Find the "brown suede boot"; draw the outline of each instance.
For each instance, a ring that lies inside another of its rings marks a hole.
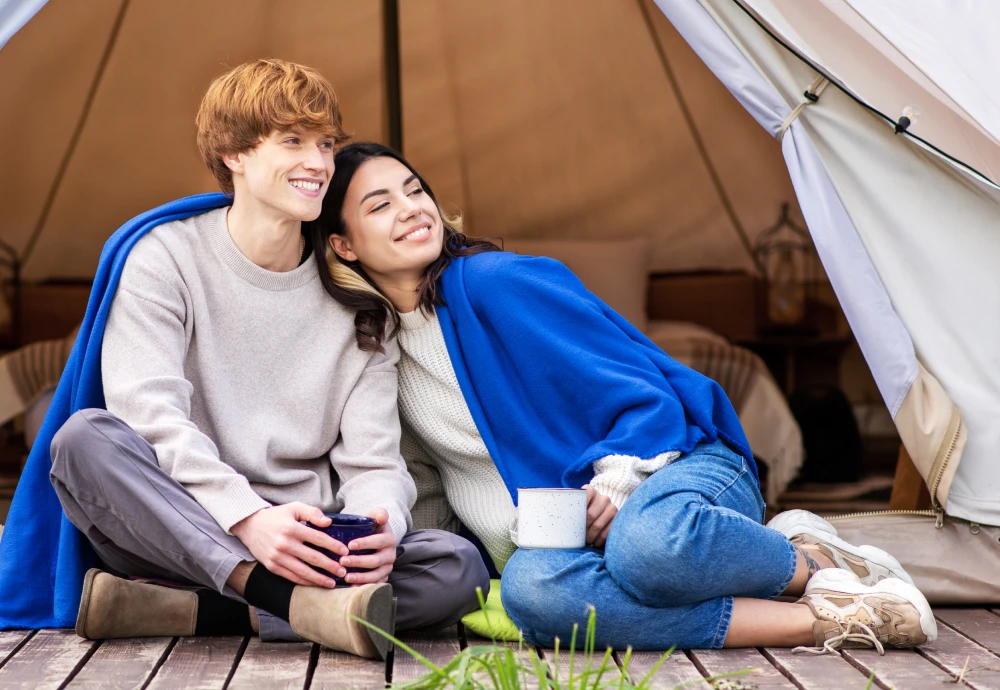
[[[369,584],[353,587],[337,587],[333,589],[309,586],[295,586],[291,599],[289,623],[294,632],[306,639],[334,650],[348,652],[362,657],[385,659],[392,641],[350,617],[355,616],[392,635],[394,609],[391,584]]]
[[[86,573],[76,627],[77,635],[87,639],[105,639],[164,636],[191,636],[195,633],[198,609],[198,597],[194,591],[173,588],[123,579],[97,569],[91,569]]]

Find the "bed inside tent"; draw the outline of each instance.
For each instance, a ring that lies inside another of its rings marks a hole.
[[[813,311],[826,317],[791,335],[833,342],[834,379],[872,432],[904,445],[936,511],[986,525],[1000,525],[991,413],[1000,401],[999,374],[987,367],[997,326],[974,316],[984,305],[996,314],[1000,293],[980,289],[999,246],[986,232],[998,219],[992,102],[969,104],[947,86],[975,80],[960,70],[929,77],[912,44],[933,17],[913,15],[891,34],[902,3],[814,0],[806,8],[789,0],[622,0],[607,3],[429,0],[395,3],[324,2],[96,0],[87,4],[50,0],[0,50],[0,145],[0,236],[18,258],[20,284],[9,331],[39,365],[33,379],[0,369],[0,419],[22,414],[54,383],[105,239],[125,220],[165,201],[216,187],[195,149],[193,116],[204,88],[224,67],[265,55],[311,64],[333,82],[353,136],[397,145],[430,182],[448,210],[461,210],[471,234],[501,239],[506,248],[562,259],[595,291],[672,355],[720,380],[736,404],[752,446],[768,471],[766,491],[773,501],[796,476],[803,461],[802,435],[784,395],[815,370],[802,366],[767,366],[750,350],[768,333],[768,269],[758,251],[787,203],[793,225],[807,225],[823,267],[807,287]],[[912,128],[898,137],[892,127],[911,105]]]

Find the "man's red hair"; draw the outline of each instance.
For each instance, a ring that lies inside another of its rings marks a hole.
[[[198,147],[203,158],[224,192],[233,193],[232,171],[224,164],[223,156],[250,151],[273,132],[297,127],[329,135],[339,144],[350,139],[342,127],[342,119],[336,94],[328,81],[312,68],[277,59],[259,59],[235,67],[213,81],[202,100],[196,119]]]

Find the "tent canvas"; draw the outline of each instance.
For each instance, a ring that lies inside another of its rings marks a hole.
[[[990,273],[999,258],[996,115],[988,57],[990,24],[979,2],[948,9],[857,0],[656,0],[661,12],[649,19],[649,3],[466,3],[453,0],[423,0],[401,5],[404,128],[407,153],[452,203],[465,210],[476,234],[593,237],[645,235],[656,239],[653,268],[749,267],[745,243],[722,208],[676,97],[682,91],[744,228],[764,228],[793,186],[826,270],[907,448],[946,512],[977,522],[999,525],[996,410],[1000,407],[1000,373],[993,363],[997,336],[1000,295]],[[0,169],[0,197],[15,246],[34,245],[25,267],[26,277],[89,276],[104,236],[122,219],[163,200],[210,187],[193,149],[190,117],[204,84],[221,65],[268,52],[315,65],[333,77],[357,135],[378,139],[385,107],[379,91],[378,6],[368,3],[297,3],[292,14],[276,2],[164,3],[132,0],[87,119],[43,223],[38,222],[52,180],[109,29],[126,5],[104,0],[81,6],[53,0],[0,53],[0,89],[20,96],[0,104],[0,137],[12,163]],[[833,82],[816,103],[796,109],[819,76]],[[910,105],[919,113],[907,134],[895,135],[892,125]],[[745,109],[743,113],[706,73],[706,65]],[[790,184],[770,140],[779,134]],[[25,137],[24,121],[52,138]],[[664,71],[663,56],[676,71],[677,91]],[[746,111],[764,128],[750,131]],[[678,32],[702,61],[693,61]]]

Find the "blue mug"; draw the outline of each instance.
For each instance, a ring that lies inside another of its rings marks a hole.
[[[379,526],[374,518],[342,513],[325,515],[331,519],[331,524],[325,527],[320,527],[311,523],[305,523],[311,528],[321,531],[345,545],[356,539],[373,535],[378,531]],[[348,584],[343,578],[336,576],[324,569],[316,566],[311,566],[315,570],[334,579],[338,585]],[[307,545],[319,551],[334,561],[339,563],[340,556],[324,548],[309,544]],[[349,555],[370,555],[376,551],[370,549],[350,550]],[[347,567],[348,573],[355,572],[368,572],[369,568]]]

